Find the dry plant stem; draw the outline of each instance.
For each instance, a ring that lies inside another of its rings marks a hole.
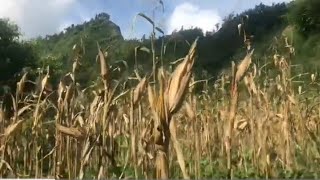
[[[176,130],[176,125],[174,120],[172,120],[170,124],[170,131],[174,147],[177,154],[178,163],[179,163],[181,170],[183,174],[183,178],[186,179],[190,179],[190,178],[187,172],[183,152],[181,148],[180,143],[178,142]]]
[[[131,93],[130,114],[130,131],[131,137],[130,135],[131,141],[131,149],[133,164],[135,175],[135,179],[138,179],[138,175],[137,162],[136,145],[136,141],[135,130],[136,126],[134,118],[134,112],[133,95],[133,90]]]
[[[153,133],[155,144],[156,155],[155,159],[156,171],[156,179],[169,179],[169,164],[168,160],[169,156],[170,128],[170,123],[172,115],[180,109],[182,101],[184,97],[186,90],[188,84],[191,76],[191,70],[193,66],[195,57],[195,50],[198,38],[197,38],[191,47],[188,54],[182,63],[178,65],[168,81],[166,81],[163,71],[159,71],[158,76],[160,83],[160,87],[159,94],[155,101],[153,95],[154,94],[150,88],[148,89],[149,99],[150,104],[152,108],[155,120],[155,124]]]
[[[109,96],[109,83],[108,79],[109,73],[109,68],[108,70],[106,59],[99,46],[98,44],[98,50],[100,62],[100,67],[101,71],[100,71],[102,79],[104,90],[103,88],[104,93],[104,97],[103,102],[104,103],[103,108],[103,113],[101,121],[102,121],[102,147],[100,148],[100,152],[103,153],[106,146],[106,143],[108,134],[107,132],[109,125],[108,110],[109,112],[109,100],[110,100],[108,96]],[[106,165],[106,158],[103,158],[98,161],[102,161],[101,163],[102,166]]]
[[[192,105],[194,110],[193,113],[194,115],[192,119],[191,119],[193,123],[192,123],[194,128],[195,138],[194,136],[195,140],[196,156],[195,155],[196,161],[196,167],[195,165],[197,175],[199,180],[201,177],[201,169],[200,165],[201,157],[201,145],[202,145],[200,136],[202,131],[200,131],[201,127],[201,124],[199,127],[199,122],[195,113],[196,111],[197,103],[196,96],[195,98],[194,93],[191,93]],[[193,91],[193,88],[190,90]]]
[[[232,79],[231,90],[230,95],[231,93],[231,99],[229,113],[227,130],[226,135],[225,144],[227,156],[227,168],[229,172],[229,177],[232,178],[232,167],[231,162],[232,154],[232,142],[233,134],[234,122],[236,114],[238,103],[238,98],[239,94],[238,89],[238,84],[241,80],[246,72],[251,63],[251,57],[253,53],[254,49],[252,51],[248,53],[241,63],[239,64],[237,68],[235,68],[235,64],[233,62],[232,65]]]
[[[238,101],[238,97],[237,84],[234,84],[231,93],[231,101],[229,113],[229,117],[226,143],[227,157],[227,167],[230,179],[232,176],[232,167],[231,163],[232,149],[232,143],[233,131],[234,121],[236,113],[237,105]]]
[[[154,48],[155,44],[154,40],[155,32],[155,28],[153,23],[153,29],[151,37],[151,44],[152,56],[153,68],[152,66],[153,70],[152,68],[153,72],[153,81],[156,82],[156,73],[157,75],[156,70],[157,70],[156,67],[156,63],[155,50],[155,46]],[[154,86],[154,90],[155,92],[155,88]]]
[[[256,148],[255,141],[256,143],[255,139],[256,135],[255,130],[256,128],[254,120],[253,109],[253,96],[251,92],[250,95],[250,103],[249,107],[250,111],[250,121],[251,127],[250,125],[251,133],[251,137],[252,153],[252,164],[256,167],[257,162],[256,161]]]
[[[138,120],[139,118],[138,122],[139,124],[143,124],[142,117],[143,110],[142,109],[141,101],[139,101],[138,104]],[[145,169],[144,172],[145,178],[148,179],[148,173],[149,171],[148,166],[144,166],[147,167],[143,169]],[[148,161],[148,159],[146,156],[144,159],[144,163],[146,161]],[[147,128],[143,126],[142,126],[142,128]],[[141,132],[141,131],[142,130],[138,131]]]
[[[40,107],[42,102],[41,101],[41,97],[43,93],[44,88],[42,88],[41,92],[40,92],[36,106],[36,109],[34,115],[34,120],[33,133],[35,134],[33,143],[34,143],[33,149],[34,153],[35,163],[35,178],[38,178],[39,176],[39,171],[38,166],[39,168],[38,162],[39,164],[38,153],[38,147],[39,131],[40,127],[41,129],[40,118],[39,120],[40,114]],[[44,86],[43,84],[42,86]]]
[[[195,178],[198,179],[200,179],[201,175],[200,164],[200,152],[200,136],[199,127],[197,123],[197,118],[193,109],[196,109],[197,104],[196,103],[196,98],[193,93],[194,86],[193,85],[190,89],[189,87],[189,91],[190,97],[189,95],[189,100],[191,103],[191,105],[187,104],[189,103],[186,104],[187,110],[188,115],[191,121],[192,128],[194,136],[193,138],[195,143],[194,142],[194,147],[196,154],[194,157],[195,164],[194,167]],[[191,83],[194,82],[194,77],[191,78]]]
[[[159,119],[157,120],[154,128],[155,136],[154,138],[155,142],[156,158],[155,156],[156,175],[156,179],[167,179],[170,177],[169,174],[169,160],[168,162],[169,150],[170,134],[169,129],[168,120],[166,117],[162,117],[166,119]],[[163,96],[164,95],[160,95],[160,97]]]
[[[169,167],[168,156],[169,140],[166,140],[162,142],[162,145],[157,145],[156,158],[155,162],[156,164],[156,178],[159,179],[168,179],[169,177]],[[169,137],[167,134],[165,137]]]

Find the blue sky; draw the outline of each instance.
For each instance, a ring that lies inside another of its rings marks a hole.
[[[22,32],[26,38],[32,38],[41,35],[53,34],[60,31],[71,24],[77,24],[94,17],[96,13],[105,12],[111,16],[111,20],[120,26],[122,34],[126,38],[140,37],[144,34],[148,34],[151,30],[151,26],[141,18],[135,19],[136,14],[140,12],[152,17],[154,9],[156,8],[155,15],[156,22],[168,35],[175,29],[179,29],[182,25],[186,28],[191,27],[200,27],[205,31],[213,29],[215,24],[220,22],[226,16],[232,12],[239,12],[253,7],[257,4],[262,3],[270,5],[274,2],[287,2],[291,0],[163,0],[164,4],[164,13],[159,5],[158,0],[0,0],[0,18],[6,17],[17,23],[20,27]]]

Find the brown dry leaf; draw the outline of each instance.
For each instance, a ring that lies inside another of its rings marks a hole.
[[[170,132],[172,136],[172,139],[173,143],[177,156],[178,162],[180,166],[184,179],[190,179],[190,178],[187,172],[184,157],[183,152],[179,142],[178,141],[176,135],[176,127],[174,119],[170,124]]]
[[[5,112],[0,108],[0,122],[1,124],[4,120],[5,116]]]
[[[128,115],[127,114],[123,114],[123,117],[125,124],[129,124],[130,121]]]
[[[158,76],[160,84],[159,94],[156,98],[154,102],[155,104],[154,108],[155,108],[154,112],[155,118],[159,118],[159,120],[168,120],[168,110],[165,101],[166,103],[166,98],[164,90],[165,83],[164,82],[165,80],[163,75],[159,70]]]
[[[248,53],[241,63],[238,66],[237,71],[235,77],[235,82],[238,83],[241,79],[249,67],[251,63],[252,57],[252,55],[254,51],[253,49],[250,53]]]
[[[249,92],[251,92],[256,95],[257,93],[257,89],[253,80],[254,77],[253,77],[252,73],[249,73],[249,75],[245,76],[244,79],[243,79],[247,87]]]
[[[302,94],[302,86],[299,86],[298,89],[299,96],[300,95]]]
[[[24,90],[26,79],[27,81],[27,74],[29,73],[25,73],[21,79],[17,84],[17,92],[18,94],[22,94]]]
[[[21,126],[24,121],[25,120],[19,120],[19,121],[15,123],[10,125],[5,129],[4,134],[3,136],[7,138],[15,133]]]
[[[2,169],[2,166],[5,165],[7,169],[9,169],[12,173],[13,171],[13,170],[9,164],[9,163],[2,159],[1,158],[0,165],[0,169]]]
[[[72,68],[72,72],[75,73],[78,65],[78,62],[73,62]]]
[[[99,96],[95,96],[95,97],[91,104],[90,105],[90,114],[94,114],[98,106],[98,104],[100,101],[100,97]]]
[[[105,59],[104,55],[100,48],[98,48],[99,57],[100,61],[101,72],[100,72],[103,79],[106,80],[109,73],[108,66],[107,68],[107,63]]]
[[[253,67],[253,75],[252,73],[253,79],[256,77],[258,69],[257,71],[257,66],[254,62]]]
[[[63,92],[65,92],[66,87],[64,83],[61,81],[60,82],[58,88],[58,102],[61,102],[62,100],[62,96]]]
[[[243,119],[241,120],[239,120],[236,125],[236,128],[240,130],[242,130],[246,128],[248,124],[247,120]]]
[[[83,116],[80,115],[76,117],[76,122],[78,122],[80,126],[80,127],[84,127],[85,121],[83,117]]]
[[[219,110],[219,118],[222,120],[226,120],[228,116],[228,111],[224,110]]]
[[[98,176],[98,178],[96,179],[100,180],[105,178],[105,174],[104,171],[105,173],[104,166],[101,165],[99,169]]]
[[[177,66],[171,77],[168,82],[168,86],[166,90],[166,94],[168,98],[167,105],[168,103],[168,109],[170,113],[175,113],[180,107],[182,102],[182,98],[185,93],[186,88],[190,80],[191,74],[191,70],[193,66],[195,59],[195,50],[197,43],[197,38],[192,45],[187,56],[185,58],[183,62]]]
[[[248,76],[245,76],[243,79],[244,82],[248,89],[249,89],[250,83],[249,85],[249,80]]]
[[[148,85],[148,97],[149,103],[151,108],[154,109],[154,93],[150,85]]]
[[[81,159],[82,157],[81,161],[80,170],[78,177],[79,175],[79,179],[83,179],[85,171],[85,167],[88,163],[91,153],[95,146],[91,146],[90,148],[90,142],[88,137],[86,140],[86,142],[83,149],[81,153]]]
[[[69,136],[71,136],[75,138],[80,139],[84,138],[86,134],[85,130],[78,128],[71,128],[63,126],[59,124],[56,124],[56,127],[60,132]]]
[[[314,82],[315,82],[316,77],[315,74],[311,74],[311,81]]]
[[[276,117],[283,119],[285,117],[281,114],[276,114]]]
[[[66,92],[64,100],[64,104],[66,104],[70,103],[71,98],[72,99],[74,91],[72,90],[74,90],[74,86],[71,84],[72,85],[68,86],[67,85]]]
[[[186,110],[187,114],[190,119],[194,120],[196,116],[194,111],[193,110],[191,106],[187,101],[186,103]]]
[[[133,100],[133,101],[134,106],[139,100],[141,98],[144,91],[146,87],[146,80],[147,80],[145,76],[139,83],[136,87],[134,91]]]
[[[293,96],[291,95],[287,95],[289,101],[294,105],[296,105],[296,102]]]
[[[41,85],[41,90],[44,91],[47,85],[49,76],[47,73],[43,79],[42,78]]]
[[[29,104],[31,105],[24,106],[23,108],[19,109],[18,113],[18,117],[19,116],[24,112],[27,110],[29,110],[29,108],[33,105]]]

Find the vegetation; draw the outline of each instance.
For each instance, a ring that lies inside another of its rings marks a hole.
[[[0,70],[1,74],[0,79],[0,86],[5,85],[4,82],[8,80],[10,81],[9,84],[12,85],[16,79],[14,75],[19,72],[25,67],[34,67],[37,57],[36,53],[34,53],[32,44],[28,42],[18,42],[19,35],[18,26],[11,22],[7,19],[2,19],[0,22],[0,65],[1,63]],[[1,90],[0,93],[1,95]]]
[[[317,11],[311,10],[304,0],[298,0],[290,4],[278,4],[271,6],[260,5],[239,15],[229,15],[217,32],[209,32],[204,35],[201,29],[181,30],[165,37],[162,32],[146,14],[138,14],[141,18],[149,22],[154,30],[150,37],[142,40],[124,40],[118,27],[109,20],[109,15],[103,13],[86,23],[67,28],[65,32],[28,42],[19,41],[17,27],[2,19],[0,26],[0,62],[6,66],[1,71],[4,75],[0,81],[13,89],[1,92],[0,125],[0,177],[39,178],[47,177],[56,178],[120,178],[155,178],[159,179],[176,178],[192,179],[209,178],[318,178],[320,146],[319,133],[319,94],[320,86],[318,73],[308,65],[316,64],[317,52],[317,22],[307,31],[301,31],[301,27],[308,27],[299,20],[300,9],[308,9],[307,17],[317,19]],[[314,0],[312,9],[318,4]],[[105,39],[105,31],[109,35]]]

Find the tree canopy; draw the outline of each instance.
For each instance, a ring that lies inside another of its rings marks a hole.
[[[32,44],[28,42],[19,40],[20,34],[18,26],[12,22],[7,19],[0,19],[0,70],[1,74],[0,79],[0,85],[10,80],[15,80],[14,76],[18,73],[25,67],[34,67],[37,57],[35,50]]]

